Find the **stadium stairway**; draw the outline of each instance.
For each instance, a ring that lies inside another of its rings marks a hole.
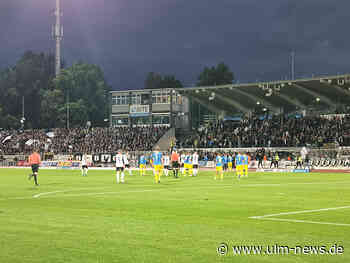
[[[157,146],[159,147],[161,151],[168,151],[171,147],[172,140],[173,142],[175,138],[175,128],[171,128],[163,135],[153,147],[154,150]]]

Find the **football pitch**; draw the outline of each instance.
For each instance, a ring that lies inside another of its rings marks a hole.
[[[87,177],[82,177],[79,170],[39,170],[39,187],[35,187],[28,179],[29,169],[0,169],[0,263],[65,262],[103,263],[120,262],[322,262],[350,262],[350,174],[332,173],[289,174],[267,173],[250,173],[248,178],[238,179],[231,174],[226,174],[223,181],[213,179],[214,172],[200,172],[198,177],[182,177],[178,179],[162,176],[160,184],[154,184],[150,170],[147,176],[141,177],[137,171],[133,171],[133,176],[126,175],[126,184],[116,184],[114,171],[102,170],[91,170]]]

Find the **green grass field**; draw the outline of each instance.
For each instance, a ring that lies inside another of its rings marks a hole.
[[[139,177],[135,171],[133,176],[126,176],[126,184],[116,184],[114,171],[89,171],[88,177],[81,177],[80,171],[66,170],[40,170],[39,187],[35,187],[27,178],[30,169],[0,169],[0,263],[48,262],[52,263],[61,262],[107,263],[116,262],[314,262],[350,262],[350,174],[265,174],[251,173],[248,178],[243,178],[239,181],[231,175],[227,175],[222,182],[213,180],[213,172],[201,172],[198,177],[183,177],[179,179],[163,177],[161,185],[154,185],[152,176]],[[326,246],[327,250],[336,244],[344,248],[343,254],[334,255],[296,255],[292,253],[281,255],[234,255],[231,246],[253,245],[276,246]],[[227,255],[218,255],[217,248],[223,242],[228,245]],[[257,219],[253,216],[265,216]]]

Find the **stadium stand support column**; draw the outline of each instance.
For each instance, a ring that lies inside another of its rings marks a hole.
[[[173,89],[171,89],[170,94],[170,128],[174,128],[173,115],[173,93],[176,91]]]

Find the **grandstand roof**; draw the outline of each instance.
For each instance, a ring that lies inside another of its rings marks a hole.
[[[292,112],[304,109],[309,109],[334,111],[341,106],[350,107],[350,74],[331,76],[303,79],[241,84],[232,84],[219,86],[201,87],[193,87],[177,89],[180,93],[191,98],[202,105],[215,112],[220,112],[225,111],[229,113],[247,112],[258,108],[277,113],[282,111],[287,112]]]

